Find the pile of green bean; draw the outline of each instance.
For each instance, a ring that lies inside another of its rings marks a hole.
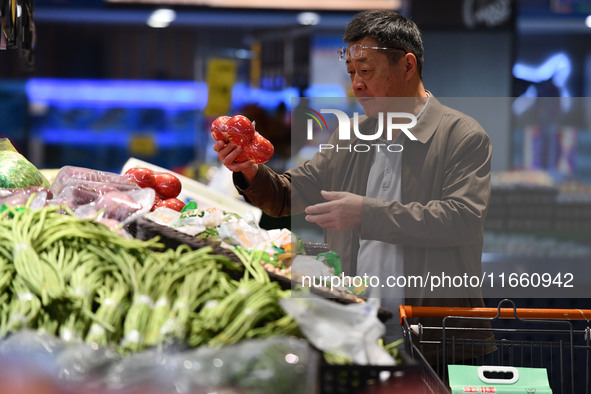
[[[167,248],[156,238],[146,241],[124,238],[92,219],[79,219],[65,207],[47,206],[41,209],[3,207],[0,216],[0,338],[26,328],[54,334],[65,340],[91,342],[116,348],[122,352],[138,351],[147,347],[183,343],[194,346],[234,344],[242,339],[283,334],[299,334],[297,324],[283,312],[277,301],[291,294],[270,280],[260,262],[260,255],[242,250],[235,250],[242,264],[238,264],[227,257],[214,254],[210,247],[194,250],[185,244],[173,249]],[[230,276],[231,270],[238,274]]]

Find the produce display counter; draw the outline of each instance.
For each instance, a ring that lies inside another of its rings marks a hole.
[[[242,247],[227,248],[146,219],[150,210],[169,209],[157,207],[159,188],[141,188],[125,176],[76,167],[63,167],[50,182],[42,177],[39,184],[15,184],[1,190],[0,257],[0,365],[16,365],[22,374],[5,375],[8,368],[0,367],[0,381],[4,387],[22,383],[30,375],[33,392],[168,393],[199,393],[213,390],[246,393],[328,393],[345,384],[350,392],[378,383],[385,377],[379,371],[389,371],[389,376],[407,367],[388,365],[377,367],[354,365],[346,356],[330,354],[316,345],[295,317],[286,312],[284,301],[292,300],[292,279],[264,267],[262,253]],[[364,298],[347,292],[313,288],[311,298],[345,307],[363,305],[362,312],[367,313]],[[391,312],[381,308],[372,312],[376,323],[391,318]],[[323,250],[323,245],[308,244],[308,252],[315,254]],[[371,345],[393,360],[392,356],[376,342]],[[355,372],[363,373],[351,381],[342,377]],[[13,166],[8,173],[20,173]]]
[[[155,223],[145,218],[139,218],[131,225],[131,230],[136,238],[144,240],[148,240],[157,237],[169,247],[177,247],[181,245],[188,245],[194,249],[209,247],[213,248],[213,253],[223,255],[240,264],[240,260],[235,253],[218,245],[209,243],[187,234],[177,231],[172,228]],[[366,299],[353,294],[335,289],[312,287],[309,290],[314,294],[343,304],[358,303],[366,302]],[[267,270],[270,279],[279,283],[283,289],[291,289],[301,285],[301,283],[286,276]],[[307,255],[313,255],[328,251],[326,245],[313,243],[304,243]],[[392,317],[392,312],[384,308],[379,308],[378,313],[379,320],[386,321]]]

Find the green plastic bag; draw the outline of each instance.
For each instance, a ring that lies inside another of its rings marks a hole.
[[[333,251],[328,251],[330,252],[326,252],[318,254],[316,258],[317,260],[322,261],[334,269],[334,275],[337,276],[341,274],[342,270],[342,263],[340,257],[337,253]]]

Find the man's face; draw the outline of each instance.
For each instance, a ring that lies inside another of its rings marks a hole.
[[[403,57],[395,64],[390,63],[388,56],[388,51],[376,49],[368,49],[362,48],[362,56],[352,59],[347,55],[347,72],[350,77],[353,93],[364,108],[367,116],[374,116],[379,110],[375,104],[378,104],[374,98],[381,97],[405,97],[405,78]],[[377,41],[370,37],[366,37],[358,41],[349,43],[349,47],[354,44],[358,44],[365,47],[380,47]]]

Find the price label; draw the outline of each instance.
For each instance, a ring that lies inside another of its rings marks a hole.
[[[231,104],[231,96],[232,90],[236,77],[236,65],[233,61],[225,59],[210,59],[208,63],[207,83],[208,87],[208,100],[204,115],[212,117],[226,114],[230,110]]]
[[[133,134],[130,139],[129,146],[129,152],[131,156],[154,156],[157,152],[157,144],[153,134]]]

